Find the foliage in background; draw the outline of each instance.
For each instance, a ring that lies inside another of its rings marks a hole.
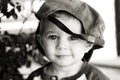
[[[43,58],[43,57],[38,50],[37,46],[35,44],[35,37],[34,33],[29,34],[23,33],[22,32],[22,27],[19,32],[19,34],[15,35],[14,34],[10,34],[7,32],[4,33],[6,34],[0,35],[0,80],[24,80],[23,76],[18,70],[18,68],[21,68],[22,66],[31,67],[31,62],[30,57],[35,61],[40,64],[43,65],[47,63]],[[35,4],[41,1],[42,0],[0,0],[0,22],[1,24],[1,19],[5,16],[8,20],[11,16],[12,17],[16,20],[19,18],[17,13],[22,11],[22,10],[23,5],[18,1],[26,1],[28,5],[29,2],[30,4],[31,5],[27,8],[25,8],[23,12],[25,15],[21,16],[25,19],[21,22],[24,24],[28,19],[31,15],[31,13],[33,13],[37,10],[35,9],[34,11],[32,7],[36,7],[37,6],[38,9],[40,6],[39,4],[38,6]],[[1,27],[0,29],[1,31]]]
[[[19,68],[23,66],[27,66],[25,67],[30,68],[31,66],[31,58],[36,62],[39,64],[43,65],[46,64],[46,61],[44,60],[42,55],[40,55],[40,52],[39,54],[38,49],[36,45],[35,44],[35,40],[34,36],[35,37],[34,33],[28,34],[23,33],[16,35],[10,34],[6,32],[5,33],[5,34],[1,36],[0,37],[0,80],[24,80],[23,75],[19,73],[21,72],[18,71],[18,67]]]
[[[18,2],[14,3],[10,0],[0,0],[0,13],[4,15],[0,17],[7,16],[6,17],[8,18],[12,16],[15,20],[16,18],[17,20],[18,16],[16,12],[16,9],[19,13],[21,10],[21,4]],[[1,19],[2,18],[0,18],[0,19]]]

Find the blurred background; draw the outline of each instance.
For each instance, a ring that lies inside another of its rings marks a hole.
[[[38,20],[35,18],[34,13],[38,11],[38,10],[44,2],[44,0],[0,0],[0,80],[25,80],[30,73],[34,70],[46,64],[47,62],[46,58],[42,55],[40,53],[38,50],[37,46],[35,44],[35,32],[38,24]],[[120,23],[119,24],[120,18],[119,16],[120,12],[120,1],[118,0],[82,0],[92,6],[101,16],[103,19],[105,23],[105,29],[104,34],[105,44],[104,48],[94,51],[94,53],[90,61],[90,63],[94,65],[100,69],[102,71],[112,80],[120,80],[119,73],[120,75],[120,57],[119,59],[120,53],[120,27],[119,29]]]

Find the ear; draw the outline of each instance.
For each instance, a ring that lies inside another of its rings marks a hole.
[[[86,54],[91,48],[92,50],[92,48],[94,44],[88,42],[86,48]]]
[[[43,44],[41,36],[40,36],[38,33],[36,37],[38,38],[36,38],[38,42],[42,47],[43,45]]]

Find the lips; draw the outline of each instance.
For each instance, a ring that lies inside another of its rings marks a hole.
[[[61,58],[67,58],[73,56],[71,55],[56,55],[56,57]]]
[[[58,58],[62,57],[61,58],[67,57],[71,57],[73,55],[69,52],[71,51],[60,51],[56,53],[56,57],[60,57]]]

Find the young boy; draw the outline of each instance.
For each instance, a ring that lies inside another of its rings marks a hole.
[[[102,48],[104,44],[103,36],[102,35],[104,28],[104,24],[101,18],[97,12],[92,8],[88,5],[80,0],[47,0],[42,6],[39,11],[35,14],[36,16],[40,21],[36,34],[36,39],[40,52],[47,57],[50,61],[48,64],[38,69],[31,73],[27,80],[110,80],[103,73],[96,68],[89,64],[88,63],[89,60],[92,54],[94,49]]]

